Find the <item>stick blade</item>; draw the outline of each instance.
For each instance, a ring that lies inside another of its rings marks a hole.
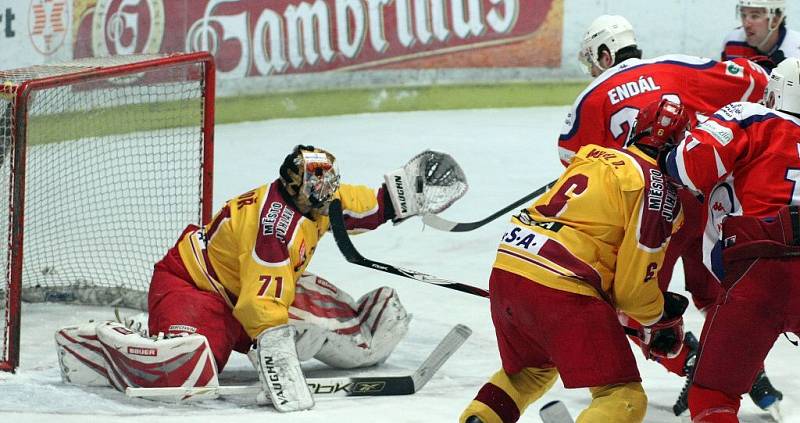
[[[435,214],[425,214],[422,218],[424,224],[440,231],[455,232],[454,228],[458,227],[458,223],[446,220],[442,218]]]
[[[575,423],[568,411],[564,403],[561,401],[555,400],[557,401],[552,401],[546,404],[540,409],[539,413],[543,423]]]
[[[414,383],[415,392],[423,388],[434,375],[443,365],[464,343],[472,334],[472,330],[464,324],[456,324],[451,330],[440,342],[433,351],[412,376]]]

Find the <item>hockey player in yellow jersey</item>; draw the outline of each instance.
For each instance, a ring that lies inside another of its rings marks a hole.
[[[589,387],[593,401],[578,417],[577,422],[642,422],[648,401],[618,312],[641,323],[642,348],[648,357],[673,356],[680,352],[683,327],[682,314],[689,300],[679,295],[660,291],[656,277],[671,235],[682,224],[682,213],[676,190],[658,168],[656,161],[660,150],[650,146],[662,144],[687,127],[689,120],[682,106],[667,102],[658,108],[648,107],[640,112],[640,122],[649,124],[635,128],[632,147],[622,150],[589,145],[582,147],[553,188],[529,207],[513,217],[507,231],[502,236],[490,278],[491,310],[503,366],[479,391],[460,418],[461,423],[505,423],[517,421],[528,405],[540,398],[560,375],[566,388]]]
[[[371,230],[390,220],[397,223],[421,213],[439,213],[466,193],[466,180],[458,164],[447,154],[427,150],[411,159],[406,165],[383,176],[386,182],[377,189],[341,183],[334,155],[322,149],[301,145],[294,148],[281,165],[278,179],[229,200],[204,227],[189,225],[163,259],[156,264],[148,294],[149,334],[159,337],[143,337],[114,322],[66,328],[57,333],[64,380],[92,384],[110,383],[121,390],[130,387],[218,386],[217,372],[222,370],[233,350],[249,354],[269,401],[281,412],[308,409],[315,405],[299,363],[313,357],[334,367],[347,368],[375,365],[385,360],[405,334],[410,319],[392,288],[375,288],[357,301],[331,283],[305,271],[329,225],[328,208],[333,199],[341,200],[346,228],[357,231]],[[100,345],[88,350],[79,346],[83,339],[98,339],[98,343],[111,342],[119,353],[108,356],[91,353],[104,347]]]

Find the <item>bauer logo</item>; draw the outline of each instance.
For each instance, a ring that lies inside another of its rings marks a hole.
[[[54,53],[63,45],[69,31],[70,26],[70,22],[69,4],[67,0],[33,0],[31,3],[29,17],[29,32],[32,43],[35,49],[42,54],[46,55],[50,55]]]
[[[98,0],[93,13],[91,38],[93,56],[98,57],[144,53],[156,53],[160,51],[164,34],[165,24],[164,19],[165,15],[162,0]]]
[[[153,357],[157,356],[157,349],[153,348],[137,347],[128,347],[127,350],[128,354],[142,356],[146,356]]]

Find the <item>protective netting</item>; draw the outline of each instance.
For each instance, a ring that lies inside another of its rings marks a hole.
[[[6,317],[0,324],[8,325],[13,317],[8,302],[9,283],[12,279],[11,249],[20,248],[14,241],[14,213],[24,213],[21,284],[23,301],[58,301],[146,308],[146,294],[153,266],[175,242],[184,227],[201,221],[203,198],[203,179],[205,95],[205,71],[203,62],[171,63],[131,73],[123,68],[106,76],[89,77],[48,87],[33,88],[27,100],[27,115],[21,123],[13,100],[17,93],[13,86],[25,80],[87,70],[81,66],[116,65],[154,59],[140,56],[87,61],[0,72],[0,83],[4,82],[8,95],[0,96],[0,160],[0,198],[6,199],[10,205],[1,212],[0,237],[7,250],[0,253],[0,265],[5,270],[5,281],[0,284],[0,306]],[[25,140],[24,207],[13,203],[13,186],[22,183],[12,148]],[[7,346],[7,327],[1,327],[2,345]],[[12,131],[23,135],[10,141]]]

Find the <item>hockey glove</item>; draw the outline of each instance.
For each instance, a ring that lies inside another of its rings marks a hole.
[[[465,175],[456,161],[448,154],[434,151],[426,150],[413,158],[403,167],[384,175],[386,192],[394,210],[393,222],[398,223],[412,216],[423,214],[436,214],[446,209],[465,194],[468,187]]]
[[[665,358],[674,358],[679,354],[683,346],[684,324],[682,316],[688,306],[688,299],[680,294],[669,292],[664,292],[664,311],[661,319],[656,323],[652,325],[643,327],[640,332],[641,344],[640,346],[644,354],[648,359]]]

